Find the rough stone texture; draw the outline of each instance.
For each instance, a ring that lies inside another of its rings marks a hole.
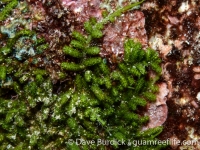
[[[145,23],[145,19],[144,14],[140,11],[131,11],[123,15],[112,24],[107,25],[104,31],[103,46],[101,54],[103,56],[111,56],[110,61],[111,62],[116,61],[112,60],[117,57],[118,58],[122,57],[124,49],[123,46],[124,41],[129,38],[134,39],[142,43],[143,47],[146,47],[147,45],[147,38],[146,31],[144,27]]]
[[[149,41],[149,45],[160,52],[160,56],[162,57],[163,61],[163,68],[162,73],[163,77],[163,81],[167,83],[169,91],[167,103],[168,107],[168,117],[164,125],[164,131],[160,137],[166,139],[175,136],[182,141],[187,139],[186,127],[189,126],[195,130],[199,130],[199,102],[196,97],[200,89],[199,61],[200,55],[199,51],[200,45],[199,40],[200,34],[199,21],[200,11],[199,9],[200,1],[190,0],[192,1],[184,1],[176,0],[170,1],[148,0],[143,4],[142,9],[146,19],[146,23],[145,26],[147,33]],[[180,149],[182,148],[177,146],[177,144],[175,149]],[[194,147],[191,146],[192,149],[196,149]]]

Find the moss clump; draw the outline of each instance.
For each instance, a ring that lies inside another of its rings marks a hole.
[[[160,73],[160,60],[157,53],[153,50],[149,49],[145,51],[140,44],[128,38],[124,44],[124,58],[113,70],[99,55],[100,47],[92,45],[93,40],[103,37],[102,30],[104,25],[116,17],[135,6],[140,4],[140,2],[119,9],[114,13],[110,15],[100,22],[93,18],[84,24],[87,35],[85,35],[73,30],[71,43],[63,47],[63,51],[67,58],[65,62],[61,62],[59,74],[61,80],[65,80],[66,76],[72,78],[67,78],[66,87],[59,93],[54,92],[56,87],[52,83],[49,73],[43,68],[31,63],[28,56],[20,60],[12,56],[17,44],[21,39],[25,37],[32,40],[32,45],[35,51],[41,52],[48,47],[44,40],[36,38],[35,33],[28,30],[19,30],[13,38],[7,40],[7,45],[1,48],[0,83],[0,149],[64,149],[77,150],[82,149],[86,150],[107,149],[108,147],[114,149],[146,149],[161,149],[164,145],[146,145],[136,147],[129,144],[130,141],[137,140],[150,140],[157,141],[156,136],[162,131],[162,127],[153,128],[143,132],[141,130],[142,126],[148,122],[148,116],[138,114],[138,107],[142,107],[146,105],[147,101],[154,101],[157,90],[155,83],[159,77]],[[74,141],[79,140],[85,141],[94,140],[94,144],[86,144],[69,143],[70,140]],[[148,70],[155,71],[156,79],[148,78]],[[98,140],[107,140],[112,141],[112,144],[97,144]],[[119,145],[118,142],[124,141],[125,145]],[[9,93],[14,94],[9,97]]]
[[[115,140],[119,141],[123,139],[127,144],[129,140],[137,140],[145,138],[147,140],[155,140],[156,135],[162,131],[161,127],[156,128],[141,132],[141,128],[148,120],[148,116],[141,116],[136,113],[138,106],[145,106],[148,101],[155,101],[157,89],[155,83],[157,78],[153,79],[148,78],[148,69],[152,70],[159,78],[160,72],[160,67],[159,65],[161,61],[157,53],[153,50],[149,49],[145,51],[142,48],[141,44],[130,39],[128,39],[124,44],[124,60],[122,60],[114,70],[109,68],[109,64],[105,63],[98,55],[85,53],[87,49],[98,49],[93,47],[88,43],[81,48],[71,43],[67,48],[71,51],[66,53],[66,46],[64,49],[65,54],[74,57],[74,62],[62,62],[61,67],[67,71],[76,71],[76,74],[74,82],[74,88],[73,92],[67,92],[68,98],[63,99],[62,108],[66,110],[65,114],[69,117],[76,118],[76,121],[81,125],[73,128],[70,138],[74,139],[78,138],[82,138],[86,140],[90,140],[95,139],[95,140],[102,139]],[[83,132],[82,126],[88,129],[92,128],[84,135],[75,133]],[[140,146],[140,148],[152,149],[158,146]],[[119,145],[115,144],[111,146],[114,148],[119,148]],[[82,120],[88,120],[87,124],[82,123]],[[76,57],[77,55],[71,53],[71,52],[78,53],[80,57]],[[152,67],[153,63],[157,68]],[[87,149],[92,149],[89,145]],[[101,148],[97,146],[94,149]],[[81,39],[87,39],[84,37],[80,38]],[[87,59],[88,63],[84,63]],[[82,41],[78,40],[77,43]],[[72,63],[75,66],[71,66]],[[82,144],[79,148],[82,148]],[[128,145],[126,148],[129,149]],[[64,91],[63,95],[65,95]]]

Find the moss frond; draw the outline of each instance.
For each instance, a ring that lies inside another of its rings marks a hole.
[[[98,64],[102,62],[102,59],[99,57],[94,58],[96,57],[92,58],[89,58],[85,60],[82,61],[82,64],[87,67],[92,66]]]
[[[83,57],[83,54],[77,50],[72,48],[68,46],[64,46],[63,51],[65,54],[76,58],[80,58]]]
[[[98,47],[90,47],[86,49],[85,48],[85,53],[89,55],[98,55],[100,52],[100,48]]]
[[[6,66],[2,66],[1,64],[0,69],[0,80],[5,80],[6,78]]]
[[[84,69],[84,66],[82,65],[76,64],[72,62],[72,63],[67,62],[63,62],[61,65],[61,68],[68,71],[79,71]]]
[[[7,1],[4,0],[4,2],[9,2],[3,9],[0,13],[0,21],[4,21],[12,11],[17,5],[18,4],[18,0],[14,0],[10,1],[7,0]]]

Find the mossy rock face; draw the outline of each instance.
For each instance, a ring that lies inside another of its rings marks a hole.
[[[34,64],[29,60],[36,59],[41,54],[45,55],[44,51],[49,48],[44,39],[37,38],[38,33],[25,29],[17,31],[13,37],[6,39],[6,45],[0,48],[0,149],[50,149],[93,150],[110,148],[113,149],[128,149],[132,150],[141,149],[162,149],[163,145],[133,146],[129,142],[135,140],[150,140],[157,141],[156,136],[162,131],[162,127],[158,127],[141,132],[142,126],[148,122],[148,116],[144,116],[138,113],[138,108],[145,106],[148,101],[155,101],[155,96],[158,90],[155,84],[160,75],[161,70],[160,65],[161,60],[159,58],[157,52],[151,49],[143,50],[141,44],[130,39],[124,43],[124,59],[116,65],[114,69],[99,56],[100,47],[92,45],[93,40],[103,36],[102,32],[104,25],[140,3],[140,2],[119,9],[105,18],[100,23],[93,18],[84,24],[85,33],[84,35],[76,31],[72,31],[72,38],[71,42],[63,47],[63,52],[67,59],[60,66],[58,82],[65,83],[60,92],[60,87],[53,83],[50,72],[44,67]],[[34,51],[34,55],[23,55],[19,58],[14,55],[23,45],[23,41],[28,39],[30,45],[25,45],[29,50],[31,45]],[[93,140],[94,144],[77,144],[76,140],[89,141]],[[113,144],[97,144],[98,140],[109,140]],[[153,71],[156,77],[152,79],[148,77],[149,70]],[[5,0],[5,4],[9,5],[12,2]],[[126,145],[120,145],[117,143],[123,141]]]

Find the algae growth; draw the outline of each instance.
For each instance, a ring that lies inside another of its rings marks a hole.
[[[45,55],[45,51],[49,48],[48,43],[45,39],[37,36],[38,32],[28,29],[25,25],[13,33],[13,37],[10,37],[1,31],[2,36],[1,40],[0,55],[0,141],[0,149],[69,149],[73,150],[78,149],[103,149],[109,148],[116,149],[158,149],[165,147],[165,145],[141,145],[136,147],[130,144],[130,141],[137,140],[150,140],[157,141],[156,136],[162,132],[162,127],[158,127],[144,131],[141,131],[142,126],[148,122],[148,117],[138,113],[138,109],[145,106],[148,101],[155,101],[158,88],[155,83],[159,78],[161,72],[160,63],[161,61],[156,51],[151,49],[143,50],[141,44],[131,39],[127,39],[124,45],[124,59],[119,62],[114,68],[103,58],[99,57],[100,46],[92,44],[94,40],[102,38],[104,25],[112,21],[123,13],[136,6],[142,2],[138,2],[118,9],[105,18],[99,23],[94,17],[84,24],[84,34],[77,31],[73,31],[70,43],[63,46],[63,52],[66,58],[60,65],[59,72],[59,80],[65,84],[58,93],[58,88],[52,81],[51,74],[44,66],[40,66],[38,56],[42,56],[46,61],[45,65],[52,60]],[[14,1],[3,1],[4,7],[1,11],[1,21],[5,20],[9,15],[14,7],[19,7],[23,3]],[[112,144],[75,144],[77,139],[84,141],[91,140],[98,141],[99,139],[112,141]],[[148,77],[149,70],[155,73],[155,78]],[[124,146],[118,143],[124,141]]]

